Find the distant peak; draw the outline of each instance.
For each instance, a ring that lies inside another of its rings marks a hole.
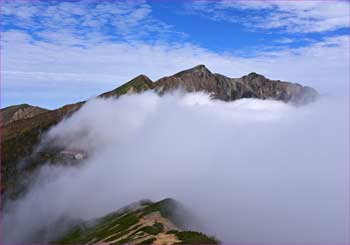
[[[153,82],[150,78],[145,75],[141,74],[134,78],[126,84],[132,85],[141,84],[152,84]]]
[[[207,69],[205,65],[204,64],[200,64],[196,66],[191,69],[204,69],[202,68]]]
[[[211,74],[211,72],[205,65],[201,64],[200,65],[194,66],[194,67],[180,72],[174,75],[175,76],[180,76],[186,74],[198,73],[202,73]]]
[[[133,79],[131,80],[144,80],[151,81],[151,79],[145,75],[141,74],[142,75],[139,75]]]
[[[202,64],[200,64],[196,66],[189,70],[199,71],[210,72],[208,68],[204,65]]]
[[[141,74],[124,84],[111,91],[103,93],[104,94],[99,95],[99,97],[110,97],[114,96],[118,97],[119,96],[128,93],[128,94],[142,92],[153,88],[153,81],[145,75]]]
[[[261,78],[266,78],[264,76],[254,72],[252,72],[247,75],[243,76],[243,78],[248,78],[250,80],[254,79],[258,77]]]

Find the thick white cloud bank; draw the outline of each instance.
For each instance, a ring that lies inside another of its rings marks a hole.
[[[215,235],[225,243],[310,243],[325,244],[348,243],[349,217],[349,181],[349,110],[347,100],[323,97],[308,106],[296,107],[281,102],[244,99],[228,103],[210,100],[208,95],[200,93],[159,97],[151,92],[138,95],[123,96],[117,100],[109,99],[97,99],[90,101],[71,117],[50,130],[47,137],[59,139],[60,143],[68,148],[78,148],[89,152],[89,156],[80,167],[61,167],[44,166],[31,189],[26,196],[12,204],[12,209],[3,216],[5,242],[25,243],[32,233],[46,225],[52,225],[65,215],[75,219],[89,219],[101,216],[137,200],[148,198],[155,200],[171,197],[182,203],[199,220],[192,228]]]

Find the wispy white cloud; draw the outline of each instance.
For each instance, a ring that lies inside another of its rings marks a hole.
[[[219,21],[226,21],[244,24],[247,27],[253,29],[278,29],[292,33],[307,33],[331,31],[341,28],[349,27],[349,2],[347,1],[260,1],[237,1],[224,0],[220,1],[195,1],[187,5],[187,9],[194,14],[199,14],[204,17]],[[244,15],[240,16],[232,14],[231,10],[239,10],[244,11]]]
[[[347,91],[349,72],[349,36],[340,36],[326,39],[322,42],[315,43],[310,46],[272,52],[259,52],[256,57],[242,57],[229,54],[220,54],[189,43],[180,44],[163,42],[152,44],[141,42],[128,43],[124,42],[103,42],[96,44],[95,40],[84,40],[84,47],[70,45],[63,42],[59,44],[35,40],[28,34],[18,31],[4,32],[2,43],[3,50],[2,54],[3,68],[2,76],[4,94],[3,99],[5,103],[13,103],[8,96],[13,96],[13,92],[24,86],[47,86],[42,95],[47,97],[47,93],[57,93],[58,83],[63,91],[66,87],[73,88],[65,92],[64,96],[68,96],[70,92],[75,95],[70,102],[81,99],[86,99],[99,93],[116,87],[142,73],[156,79],[196,65],[200,63],[206,64],[212,71],[234,77],[238,77],[253,71],[263,74],[271,78],[297,82],[315,87],[322,93],[328,92],[335,93]],[[22,95],[17,98],[11,98],[22,102],[26,98]]]
[[[295,42],[295,40],[291,38],[282,38],[275,41],[277,43],[285,44],[289,44]]]
[[[92,1],[74,2],[56,2],[52,4],[42,1],[7,1],[2,6],[4,27],[2,34],[2,105],[27,102],[47,107],[52,107],[89,98],[105,91],[116,87],[142,73],[156,79],[202,63],[206,64],[212,71],[234,77],[238,77],[253,71],[263,74],[271,78],[292,81],[312,86],[323,92],[337,93],[341,91],[347,91],[349,72],[349,35],[328,37],[318,42],[309,42],[308,46],[280,49],[263,49],[248,57],[240,54],[218,53],[180,38],[184,36],[175,32],[176,42],[163,36],[173,31],[172,27],[152,17],[152,7],[143,1],[113,2],[96,2]],[[200,1],[192,4],[203,9],[210,4],[216,7],[209,10],[214,17],[217,10],[231,8],[233,4],[236,8],[263,9],[282,8],[278,2],[209,2]],[[280,39],[286,46],[290,39]],[[283,6],[292,10],[293,4]],[[20,93],[24,89],[29,93]],[[151,43],[146,36],[151,36]]]
[[[100,40],[117,38],[130,41],[141,38],[159,39],[174,31],[171,26],[152,17],[152,9],[144,0],[124,1],[107,1],[103,2],[95,1],[86,1],[68,2],[64,1],[60,2],[30,1],[16,0],[18,1],[3,1],[2,6],[3,25],[6,30],[19,28],[28,32],[38,38],[41,38],[51,42],[57,42],[61,41],[59,33],[68,33],[76,40],[84,40],[92,36],[99,36]],[[182,33],[176,33],[181,37]]]

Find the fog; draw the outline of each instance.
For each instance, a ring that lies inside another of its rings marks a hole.
[[[169,197],[177,199],[198,221],[186,220],[192,228],[214,235],[225,243],[313,243],[322,244],[349,243],[348,231],[349,227],[349,115],[348,100],[323,96],[314,103],[298,107],[281,102],[267,100],[245,99],[229,102],[211,100],[209,94],[197,93],[184,95],[180,93],[159,97],[151,92],[138,95],[130,95],[114,99],[95,99],[88,102],[77,112],[51,129],[43,140],[43,144],[53,139],[60,145],[70,149],[78,149],[88,152],[88,157],[79,167],[46,165],[42,167],[28,193],[22,198],[12,203],[3,216],[4,243],[26,243],[34,232],[46,226],[52,226],[63,217],[86,220],[98,217],[141,199],[151,199],[155,201]]]

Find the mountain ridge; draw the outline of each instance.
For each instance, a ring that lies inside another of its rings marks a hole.
[[[50,110],[36,106],[34,106],[27,104],[21,104],[19,105],[14,105],[1,109],[0,125],[5,125],[15,121],[23,119],[27,119],[48,111]]]
[[[101,94],[100,97],[120,96],[120,92],[129,94],[133,93],[137,93],[148,90],[153,90],[161,95],[174,90],[179,89],[189,92],[197,92],[201,91],[211,93],[213,98],[225,101],[230,101],[242,98],[273,99],[298,104],[304,104],[315,100],[318,95],[317,91],[310,87],[301,85],[297,83],[269,79],[262,75],[252,72],[239,78],[232,78],[216,73],[212,73],[205,65],[201,64],[189,69],[181,71],[170,76],[166,76],[159,79],[154,82],[145,75],[140,75],[136,77],[129,82],[122,85],[111,91]]]
[[[291,102],[298,105],[311,102],[317,98],[318,94],[315,89],[295,83],[267,79],[263,76],[253,72],[239,78],[230,78],[220,74],[213,73],[204,65],[198,65],[192,68],[178,72],[173,75],[160,78],[154,82],[145,75],[140,75],[112,90],[96,96],[102,98],[117,97],[127,94],[131,94],[140,93],[146,91],[153,91],[161,95],[177,90],[182,90],[186,92],[203,92],[210,93],[212,98],[227,101],[231,101],[243,98],[272,99],[287,102]],[[30,155],[34,148],[39,142],[41,135],[51,127],[59,122],[64,118],[69,116],[79,109],[86,101],[82,101],[77,103],[66,105],[54,110],[49,110],[43,109],[38,113],[27,118],[23,117],[6,124],[1,124],[2,136],[2,145],[1,149],[2,157],[2,165],[1,172],[2,176],[1,185],[1,193],[15,189],[16,183],[16,179],[21,177],[21,173],[25,175],[26,169],[18,171],[17,166],[17,162],[25,157]],[[1,114],[4,114],[9,107],[1,109]]]
[[[62,236],[52,243],[57,244],[89,244],[93,243],[98,244],[104,243],[105,244],[221,244],[217,238],[208,236],[203,233],[184,229],[185,222],[184,218],[187,213],[183,208],[180,203],[173,199],[168,198],[157,202],[154,202],[146,200],[132,204],[118,211],[110,213],[102,217],[92,221],[86,222],[82,222],[71,229]]]

